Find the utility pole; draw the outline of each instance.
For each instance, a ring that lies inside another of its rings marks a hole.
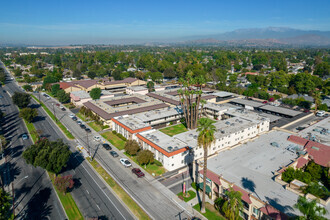
[[[87,144],[89,156],[91,156],[90,148],[88,136],[88,132],[86,131]]]
[[[55,103],[53,103],[53,113],[55,117],[56,123],[57,121],[57,119],[55,111]]]

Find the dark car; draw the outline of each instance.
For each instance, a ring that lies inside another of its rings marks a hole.
[[[111,150],[112,149],[110,145],[106,143],[105,143],[102,145],[104,149],[109,150]]]
[[[117,157],[120,156],[116,153],[118,152],[112,151],[110,151],[110,153],[113,157]]]
[[[66,111],[66,110],[63,106],[61,109],[62,111]]]
[[[138,168],[133,168],[132,170],[132,174],[133,173],[137,175],[137,177],[141,178],[139,177],[143,177],[146,175]]]
[[[296,130],[300,131],[305,129],[305,127],[297,127]]]
[[[85,128],[85,131],[89,133],[91,133],[91,129],[89,128]]]
[[[82,129],[86,129],[86,126],[84,124],[80,124],[80,126]]]
[[[77,121],[79,119],[76,117],[72,117],[73,122],[74,121]]]

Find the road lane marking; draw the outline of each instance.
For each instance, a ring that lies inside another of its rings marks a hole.
[[[88,190],[85,191],[89,194],[90,194]]]
[[[97,208],[100,210],[101,210],[99,206],[96,204]]]

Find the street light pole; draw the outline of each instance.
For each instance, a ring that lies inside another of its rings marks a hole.
[[[53,103],[53,113],[56,121],[57,123],[57,119],[55,111],[55,107],[54,104],[56,103]]]

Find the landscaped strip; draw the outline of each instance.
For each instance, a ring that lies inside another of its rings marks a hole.
[[[200,213],[208,219],[211,220],[216,219],[221,220],[225,220],[225,219],[210,203],[206,203],[205,206],[205,211],[207,212],[203,213]],[[192,207],[199,212],[200,212],[200,205],[199,203],[194,206]]]
[[[196,193],[194,191],[190,190],[187,192],[189,194],[185,196],[183,196],[183,192],[178,193],[177,196],[181,199],[182,199],[186,202],[190,201],[191,200],[196,197]]]
[[[125,141],[120,138],[116,135],[114,134],[110,131],[106,132],[105,132],[101,134],[103,138],[105,138],[107,140],[113,145],[120,150],[123,150],[125,146]]]
[[[97,124],[95,122],[91,122],[87,124],[97,132],[101,131],[102,130],[102,126]]]
[[[31,95],[44,109],[47,113],[52,119],[60,128],[66,136],[70,139],[75,139],[74,137],[66,128],[58,119],[57,121],[53,113],[41,102],[33,95]]]
[[[150,218],[138,204],[121,188],[115,181],[95,160],[91,161],[88,158],[88,160],[93,167],[101,176],[107,183],[118,196],[126,205],[137,218],[145,220],[146,219],[150,219]]]
[[[70,193],[68,193],[64,194],[60,192],[54,187],[59,198],[62,204],[69,219],[70,220],[77,220],[84,219],[72,196]],[[54,174],[48,172],[49,177],[50,177],[53,184],[54,186]]]
[[[37,139],[36,132],[35,134],[36,130],[33,124],[34,123],[30,123],[28,122],[24,119],[23,119],[25,123],[29,133],[30,133],[30,135],[32,139],[33,143],[35,143]]]
[[[70,193],[66,193],[65,195],[57,190],[56,187],[54,187],[62,205],[69,219],[76,220],[84,219],[80,211]],[[27,127],[33,141],[33,143],[35,143],[37,139],[36,135],[34,131],[36,131],[35,127],[34,127],[33,123],[28,123],[28,122],[24,120],[25,123]],[[54,174],[47,172],[51,180],[53,185],[54,185]]]
[[[85,117],[82,113],[78,112],[77,114],[76,112],[76,116],[80,118],[81,120],[86,121],[87,121],[87,117]]]

